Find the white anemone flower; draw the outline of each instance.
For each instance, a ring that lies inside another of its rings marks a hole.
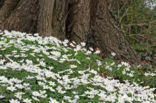
[[[87,43],[83,42],[81,44],[83,47],[87,45],[85,44]]]
[[[60,103],[58,101],[52,98],[51,97],[49,103]]]
[[[15,97],[19,99],[20,101],[22,99],[22,95],[25,94],[21,92],[17,92],[16,94],[15,92]]]
[[[17,90],[14,86],[10,85],[12,86],[8,87],[7,86],[7,90],[9,90],[13,92],[13,91]]]
[[[61,55],[61,53],[57,51],[53,51],[50,53],[57,57],[60,57]]]
[[[75,65],[70,65],[70,68],[77,68],[77,66]]]
[[[22,100],[24,101],[22,102],[27,103],[33,103],[31,102],[32,100],[27,98]]]
[[[116,56],[116,53],[114,52],[111,53],[112,56]]]
[[[8,101],[11,103],[19,103],[21,102],[15,99],[12,99]]]
[[[93,54],[100,54],[101,51],[99,50],[95,50],[97,51]]]
[[[39,102],[40,100],[36,97],[32,96],[32,97],[34,100]]]
[[[6,96],[0,95],[0,99],[4,98]]]
[[[39,92],[35,91],[31,93],[33,94],[31,95],[38,97],[36,96],[41,96],[41,94]]]

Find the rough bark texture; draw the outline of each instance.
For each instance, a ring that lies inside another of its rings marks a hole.
[[[40,7],[39,13],[37,27],[37,32],[41,33],[40,34],[40,35],[45,36],[51,36],[52,34],[52,20],[53,12],[54,4],[54,0],[40,0],[39,5],[39,9]]]
[[[37,3],[38,3],[37,1],[39,0],[20,0],[15,9],[15,10],[12,11],[10,15],[0,26],[1,29],[14,30],[16,30],[24,32],[36,32],[35,28],[36,24],[37,16],[36,17],[37,13],[37,6],[38,8]]]
[[[98,2],[95,8],[96,9],[93,14],[95,18],[92,21],[92,30],[97,42],[99,47],[102,48],[103,52],[107,54],[108,53],[113,52],[117,53],[118,57],[120,57],[120,58],[124,56],[124,57],[128,55],[132,57],[130,58],[135,58],[135,53],[132,48],[131,49],[127,41],[124,36],[124,35],[119,29],[116,25],[114,18],[111,16],[108,9],[107,0],[97,0]]]
[[[111,1],[107,0],[49,0],[7,0],[3,3],[2,0],[0,2],[0,12],[1,18],[0,16],[0,21],[4,20],[3,21],[0,25],[0,29],[15,30],[25,32],[39,32],[41,36],[54,36],[60,39],[63,39],[68,38],[75,41],[79,44],[82,40],[83,41],[87,42],[89,44],[93,44],[99,47],[102,51],[106,55],[112,52],[115,52],[119,58],[125,57],[127,56],[131,57],[132,60],[136,59],[135,53],[131,47],[130,48],[129,44],[120,29],[117,25],[117,23],[111,14],[109,9],[111,4]],[[6,6],[9,1],[11,5]],[[5,19],[1,19],[4,18],[5,16]],[[12,2],[15,1],[14,3]]]
[[[68,24],[67,31],[68,35],[70,35],[70,39],[71,39],[77,42],[86,41],[87,39],[87,35],[89,34],[90,28],[90,1],[92,0],[78,0],[80,1],[70,2],[69,8],[69,12],[68,21],[67,19]]]
[[[7,0],[4,2],[5,1],[1,1],[1,4],[5,3],[4,4],[3,6],[0,10],[0,25],[5,19],[6,18],[7,18],[12,11],[16,6],[19,0]],[[0,5],[0,7],[1,7],[1,6]]]
[[[64,39],[66,34],[66,21],[68,14],[68,5],[70,0],[55,0],[55,4],[53,14],[53,16],[52,29],[53,27],[52,32],[53,36],[54,36],[60,39]]]

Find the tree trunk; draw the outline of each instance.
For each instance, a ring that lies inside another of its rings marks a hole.
[[[25,32],[29,32],[33,33],[35,32],[39,32],[41,36],[54,36],[60,39],[64,39],[67,38],[71,40],[73,40],[79,43],[83,41],[87,42],[89,44],[93,44],[99,47],[102,51],[106,55],[112,52],[115,52],[119,58],[125,57],[128,56],[133,60],[137,59],[134,51],[129,45],[129,44],[120,29],[117,25],[117,23],[111,14],[109,8],[109,6],[111,2],[108,2],[108,0],[49,0],[6,0],[5,2],[1,2],[4,0],[0,0],[0,21],[4,21],[0,23],[0,29],[15,30]],[[7,5],[7,2],[10,2],[11,5]]]
[[[68,5],[70,0],[55,0],[55,2],[53,14],[52,30],[53,37],[54,36],[62,40],[63,39],[65,39],[66,33],[66,22],[69,11],[68,13]]]
[[[3,7],[0,9],[0,23],[2,23],[5,19],[5,18],[9,17],[8,16],[11,12],[16,6],[19,0],[13,0],[9,1],[7,0],[4,2],[5,1],[1,1],[1,5],[4,3]],[[0,5],[0,7],[1,7],[1,6]]]
[[[39,5],[40,10],[39,13],[37,27],[37,33],[38,31],[41,35],[46,36],[51,36],[52,34],[52,24],[51,26],[52,22],[53,11],[54,5],[54,0],[40,0]]]
[[[0,0],[0,8],[1,8],[5,0]]]
[[[70,37],[70,39],[71,39],[77,42],[86,41],[87,39],[87,35],[89,34],[90,28],[90,6],[91,0],[82,0],[76,1],[72,0],[74,1],[70,2],[69,9],[69,13],[67,21],[68,25],[67,30],[67,32]]]
[[[102,47],[103,52],[107,54],[107,53],[114,52],[116,53],[119,58],[123,57],[130,56],[131,59],[136,57],[134,50],[132,49],[124,36],[124,35],[116,24],[116,22],[115,20],[110,13],[108,7],[107,0],[95,0],[99,3],[94,3],[96,4],[94,8],[95,8],[94,12],[93,13],[93,17],[95,17],[91,20],[92,24],[91,26],[93,35],[96,37],[97,44],[101,49]]]
[[[35,25],[36,26],[37,24],[36,23],[38,15],[37,10],[38,12],[38,0],[20,0],[17,5],[18,6],[14,5],[17,6],[13,8],[16,8],[10,12],[12,13],[8,16],[9,17],[5,19],[5,22],[3,19],[4,22],[0,24],[0,27],[3,31],[3,29],[12,30],[17,30],[23,32],[36,32],[35,28],[36,29]],[[2,10],[5,5],[7,3],[5,2],[2,8]],[[13,0],[7,0],[8,2]]]

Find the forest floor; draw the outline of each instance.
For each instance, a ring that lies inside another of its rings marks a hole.
[[[6,31],[2,32],[1,30],[0,35],[0,103],[39,103],[87,103],[125,103],[156,103],[156,70],[151,64],[145,65],[131,66],[129,63],[125,62],[118,63],[113,60],[115,57],[115,53],[110,54],[110,58],[102,58],[97,55],[101,52],[99,51],[92,52],[94,51],[91,47],[88,51],[85,47],[86,43],[81,43],[80,45],[76,45],[73,41],[71,44],[68,40],[60,41],[53,37],[47,37],[43,38],[35,34],[33,35],[14,31],[10,32]]]

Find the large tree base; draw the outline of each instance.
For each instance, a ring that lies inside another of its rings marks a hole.
[[[120,59],[129,57],[130,60],[136,60],[136,56],[135,52],[130,46],[123,34],[120,30],[118,26],[116,26],[116,22],[110,13],[107,0],[53,0],[49,1],[45,0],[7,0],[3,2],[0,2],[0,29],[15,30],[25,32],[33,33],[38,32],[42,36],[54,36],[60,39],[63,39],[68,38],[68,39],[76,41],[78,43],[85,41],[90,46],[94,45],[95,47],[99,47],[101,50],[105,55],[106,56],[112,52],[115,52]],[[9,1],[9,6],[8,4]]]

